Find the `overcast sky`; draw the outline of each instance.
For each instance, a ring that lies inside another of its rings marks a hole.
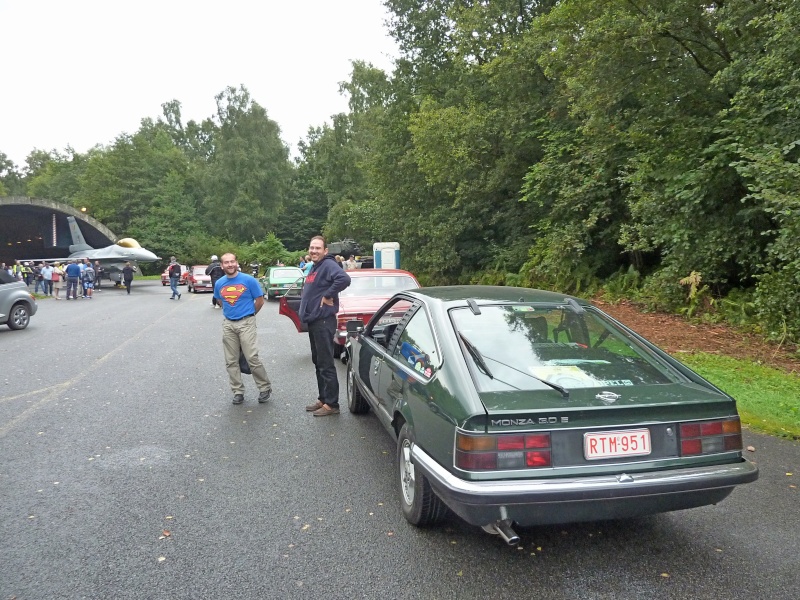
[[[29,151],[72,148],[81,153],[97,144],[108,145],[120,134],[136,132],[142,118],[161,116],[161,104],[175,98],[181,103],[183,122],[211,117],[215,111],[214,96],[227,87],[243,85],[281,128],[283,140],[294,150],[310,126],[322,125],[331,115],[347,110],[346,99],[338,93],[338,82],[350,79],[351,60],[365,60],[389,72],[397,52],[384,24],[388,16],[380,0],[233,0],[211,2],[203,0],[0,0],[0,55],[4,63],[0,97],[0,150],[21,168]]]

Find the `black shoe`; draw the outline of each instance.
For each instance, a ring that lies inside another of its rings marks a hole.
[[[179,300],[181,298],[181,294],[179,292],[178,297]]]
[[[244,401],[244,396],[241,394],[235,394],[232,403],[235,405],[242,404]]]
[[[259,394],[258,401],[260,403],[266,403],[269,399],[271,395],[271,388],[270,390],[264,391]]]

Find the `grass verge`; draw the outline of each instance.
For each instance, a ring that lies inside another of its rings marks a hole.
[[[777,436],[800,439],[800,377],[786,372],[749,361],[708,353],[682,353],[676,357],[718,387],[735,398],[742,422],[753,430]]]

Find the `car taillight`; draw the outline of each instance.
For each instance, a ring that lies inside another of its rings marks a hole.
[[[505,470],[549,467],[552,466],[550,433],[478,435],[471,435],[457,431],[455,465],[459,469],[476,471],[485,470]]]
[[[369,319],[370,315],[365,315],[361,313],[337,313],[337,325],[338,329],[342,330],[346,330],[346,326],[348,321],[353,320],[360,320],[366,324]]]
[[[741,450],[743,446],[741,432],[740,418],[736,417],[730,419],[684,423],[680,424],[681,456],[687,456],[702,455]]]

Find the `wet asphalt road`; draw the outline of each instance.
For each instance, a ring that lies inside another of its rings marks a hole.
[[[800,598],[800,489],[800,444],[749,434],[745,435],[762,472],[758,482],[740,488],[718,506],[633,520],[518,530],[523,542],[517,550],[453,517],[435,530],[409,527],[399,511],[393,466],[395,444],[371,415],[313,418],[302,410],[316,395],[308,342],[270,301],[258,316],[261,354],[275,386],[271,402],[258,406],[249,376],[245,405],[231,405],[220,342],[221,311],[210,308],[210,295],[184,293],[181,301],[171,301],[159,282],[135,282],[132,295],[109,288],[90,301],[43,300],[27,331],[0,330],[0,599],[411,598],[535,598],[539,599],[706,598]]]

